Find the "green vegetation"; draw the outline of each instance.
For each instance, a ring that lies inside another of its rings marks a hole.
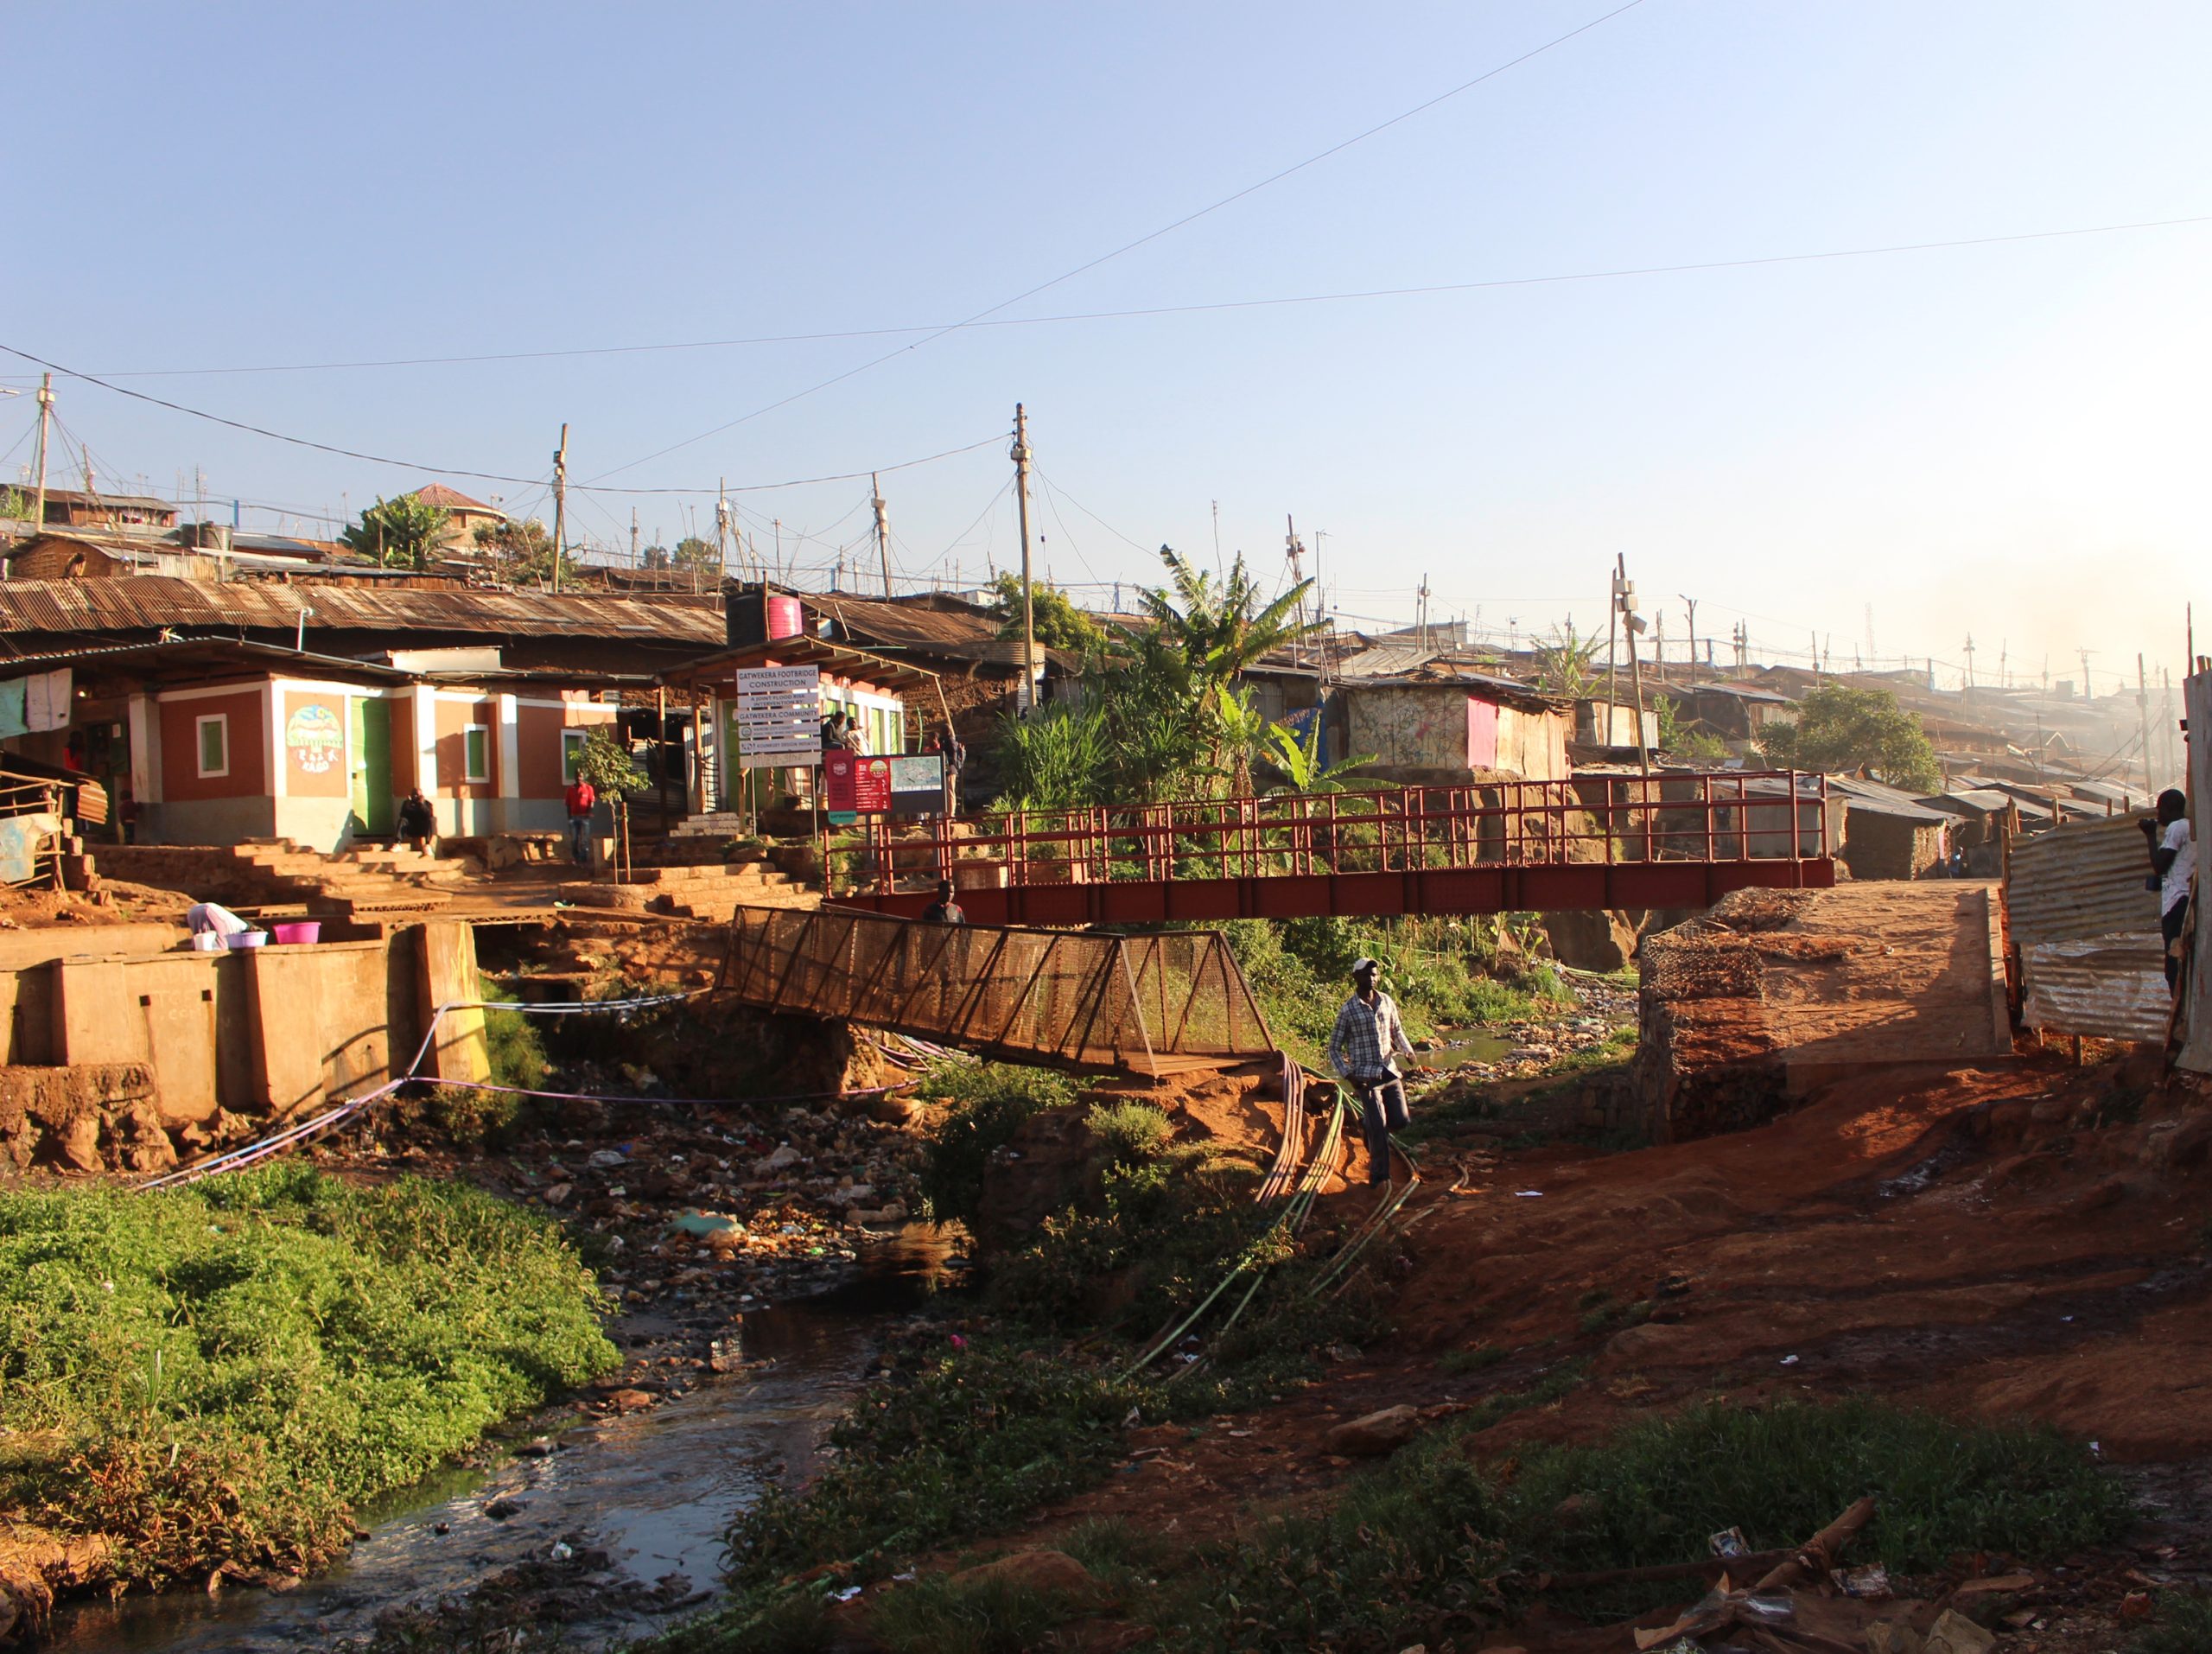
[[[0,1193],[0,1511],[65,1535],[111,1535],[120,1582],[150,1586],[204,1576],[221,1561],[293,1574],[330,1557],[349,1539],[353,1504],[411,1481],[477,1441],[489,1426],[611,1367],[616,1354],[598,1328],[594,1280],[550,1224],[470,1187],[410,1179],[359,1189],[292,1163],[149,1195],[105,1186]]]
[[[1439,1367],[1445,1372],[1456,1376],[1480,1371],[1502,1363],[1508,1358],[1508,1352],[1498,1345],[1485,1345],[1456,1349],[1446,1352],[1439,1361]]]
[[[952,1111],[933,1136],[919,1181],[921,1193],[934,1220],[973,1225],[985,1164],[1029,1117],[1052,1108],[1073,1104],[1077,1088],[1070,1077],[1046,1070],[995,1063],[975,1065],[946,1060],[931,1066],[917,1091],[918,1098],[952,1104]]]
[[[1084,1605],[1069,1596],[998,1577],[963,1583],[945,1574],[931,1574],[884,1596],[870,1616],[869,1629],[893,1654],[1027,1654],[1047,1645],[1045,1640],[1054,1628],[1079,1614]]]
[[[450,512],[424,501],[416,494],[409,493],[387,500],[380,497],[340,532],[340,539],[350,550],[374,559],[379,567],[398,566],[419,570],[428,570],[443,541],[450,522]]]
[[[1116,1103],[1093,1104],[1085,1121],[1090,1131],[1111,1149],[1119,1161],[1134,1162],[1153,1156],[1165,1148],[1172,1134],[1172,1126],[1164,1112],[1149,1103],[1132,1099]]]
[[[1033,579],[1031,589],[1032,625],[1039,649],[1052,648],[1075,654],[1084,654],[1104,642],[1104,633],[1090,614],[1079,608],[1056,586]],[[999,638],[1019,640],[1022,634],[1022,593],[1020,575],[1007,570],[995,576],[989,609],[1000,623]]]
[[[1596,687],[1594,661],[1599,640],[1593,635],[1578,636],[1571,620],[1562,627],[1554,627],[1549,640],[1534,645],[1538,672],[1538,687],[1549,694],[1577,699],[1589,696]]]
[[[1726,743],[1709,731],[1681,721],[1679,703],[1662,694],[1654,702],[1660,752],[1678,757],[1700,760],[1720,760],[1731,755]]]
[[[1929,792],[1941,785],[1941,774],[1932,747],[1916,716],[1900,707],[1891,691],[1829,684],[1813,688],[1801,703],[1796,723],[1768,725],[1760,738],[1761,753],[1770,763],[1804,770],[1866,773],[1880,781],[1911,791]]]
[[[2212,1646],[2212,1597],[2177,1594],[2161,1596],[2153,1624],[2129,1644],[2128,1654],[2202,1654]]]
[[[537,1026],[524,1012],[487,1006],[483,1012],[491,1079],[498,1085],[529,1089],[542,1089],[550,1067]],[[485,1001],[513,1002],[514,996],[491,978],[480,977],[480,997]],[[501,1123],[512,1119],[518,1099],[509,1097],[505,1100],[505,1113],[499,1116]],[[495,1105],[487,1101],[479,1105],[488,1110]]]
[[[1326,1516],[1281,1519],[1244,1543],[1200,1552],[1196,1574],[1170,1582],[1154,1621],[1163,1643],[1174,1647],[1299,1646],[1386,1632],[1397,1643],[1440,1637],[1448,1620],[1503,1617],[1532,1575],[1688,1561],[1703,1553],[1705,1535],[1739,1524],[1755,1549],[1798,1543],[1866,1493],[1881,1501],[1876,1519],[1853,1554],[1901,1571],[1935,1571],[1957,1552],[1991,1549],[2032,1559],[2056,1558],[2123,1532],[2130,1517],[2124,1493],[2078,1447],[2041,1428],[1958,1423],[1864,1400],[1749,1409],[1714,1404],[1631,1427],[1597,1447],[1525,1449],[1503,1475],[1476,1464],[1464,1444],[1509,1406],[1541,1404],[1573,1384],[1564,1372],[1523,1396],[1497,1399],[1356,1479]],[[1681,1587],[1648,1584],[1553,1597],[1556,1604],[1598,1622],[1677,1600]]]
[[[533,519],[509,519],[494,524],[479,524],[473,532],[474,544],[489,559],[502,578],[517,584],[548,581],[555,571],[555,550],[550,533],[543,523]],[[575,570],[575,560],[564,553],[560,559],[561,570],[564,577]]]

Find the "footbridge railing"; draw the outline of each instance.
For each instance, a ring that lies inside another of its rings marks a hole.
[[[1205,930],[1117,935],[980,926],[944,926],[831,907],[816,911],[738,907],[722,989],[762,1009],[845,1020],[997,1055],[1157,1074],[1208,1065],[1270,1059],[1275,1045],[1223,935]]]
[[[1703,906],[1743,886],[1821,887],[1833,883],[1836,829],[1824,776],[1775,772],[1637,774],[1584,772],[1567,780],[1476,784],[993,814],[902,830],[880,819],[868,824],[860,863],[868,871],[850,900],[884,912],[917,911],[934,879],[952,878],[977,916],[1046,924],[1579,907]]]

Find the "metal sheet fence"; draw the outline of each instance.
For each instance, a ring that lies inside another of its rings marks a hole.
[[[2136,815],[2070,824],[2012,843],[2004,882],[2007,927],[2020,963],[2024,1022],[2050,1032],[2156,1043],[2164,1040],[2170,1000],[2164,978],[2158,894],[2144,887],[2151,866]]]
[[[1220,933],[1195,931],[1134,936],[930,924],[852,910],[739,909],[734,913],[730,963],[723,987],[762,1008],[845,1020],[986,1051],[1146,1072],[1173,1058],[1250,1059],[1275,1049],[1257,1005]]]

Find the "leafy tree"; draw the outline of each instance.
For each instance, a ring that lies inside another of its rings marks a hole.
[[[29,519],[34,515],[36,506],[35,494],[29,491],[8,487],[0,488],[0,518],[12,518]]]
[[[450,512],[410,493],[388,500],[381,498],[361,512],[357,522],[342,530],[340,540],[352,550],[375,558],[379,567],[409,566],[419,571],[428,569],[442,542],[450,522]]]
[[[1859,773],[1907,790],[1930,791],[1942,784],[1934,751],[1916,716],[1898,706],[1893,692],[1879,689],[1858,689],[1839,684],[1822,684],[1811,690],[1801,703],[1795,725],[1770,725],[1759,739],[1762,754],[1771,763],[1804,770]]]
[[[649,569],[665,569],[671,566],[671,553],[666,546],[656,543],[644,547],[640,554],[641,566]]]
[[[474,534],[474,544],[491,558],[503,576],[514,582],[550,580],[555,566],[555,549],[550,533],[539,521],[511,519],[496,524],[478,525]],[[575,571],[574,559],[564,555],[560,561],[564,578]]]
[[[1072,653],[1082,653],[1096,647],[1104,639],[1096,623],[1053,585],[1033,581],[1031,603],[1034,633],[1039,648],[1053,648]],[[990,610],[1000,623],[999,637],[1018,639],[1022,633],[1021,584],[1018,575],[1005,571],[995,577]]]
[[[647,786],[650,778],[635,762],[626,742],[613,725],[595,725],[589,729],[574,762],[574,777],[590,785],[597,794],[610,803],[615,818],[616,843],[626,842],[626,792]]]
[[[1660,751],[1684,758],[1709,760],[1723,760],[1730,754],[1726,743],[1711,732],[1681,720],[1681,703],[1662,694],[1656,698],[1655,709]]]
[[[1598,641],[1593,634],[1586,638],[1579,637],[1571,621],[1563,627],[1555,627],[1550,639],[1535,645],[1539,687],[1551,693],[1572,698],[1581,698],[1589,693],[1596,682],[1593,664]]]
[[[721,554],[714,543],[695,536],[688,536],[678,542],[671,556],[676,568],[721,574],[722,563]]]

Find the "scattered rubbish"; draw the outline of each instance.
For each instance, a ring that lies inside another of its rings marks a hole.
[[[1122,1425],[1124,1428],[1133,1428],[1138,1427],[1141,1422],[1141,1407],[1133,1405],[1123,1417]]]
[[[1921,1643],[1922,1654],[1985,1654],[1995,1646],[1996,1636],[1972,1620],[1953,1610],[1946,1610],[1939,1616]]]
[[[706,1237],[742,1230],[743,1226],[738,1219],[725,1214],[705,1212],[696,1210],[685,1210],[671,1221],[671,1229],[698,1237]]]
[[[599,1149],[590,1154],[586,1161],[587,1168],[595,1170],[604,1170],[620,1167],[625,1164],[627,1156],[617,1149]]]
[[[1751,1548],[1738,1526],[1711,1535],[1708,1539],[1709,1552],[1716,1557],[1732,1558],[1750,1554]]]
[[[1535,1190],[1516,1191],[1516,1198],[1542,1198],[1543,1192]]]
[[[858,1584],[833,1591],[830,1594],[831,1600],[839,1602],[848,1602],[862,1594],[865,1587]]]
[[[1780,1365],[1785,1366],[1791,1366],[1800,1364],[1801,1358],[1795,1354],[1790,1354],[1781,1358]]]
[[[569,1560],[574,1555],[573,1548],[564,1542],[556,1541],[550,1549],[550,1557],[556,1562],[564,1562]]]
[[[1760,1623],[1771,1624],[1789,1623],[1796,1618],[1796,1606],[1791,1598],[1785,1593],[1751,1593],[1740,1599],[1739,1609],[1746,1618]]]
[[[1855,1569],[1834,1569],[1831,1575],[1837,1586],[1846,1595],[1861,1600],[1878,1600],[1890,1599],[1893,1594],[1885,1566],[1875,1562]]]

